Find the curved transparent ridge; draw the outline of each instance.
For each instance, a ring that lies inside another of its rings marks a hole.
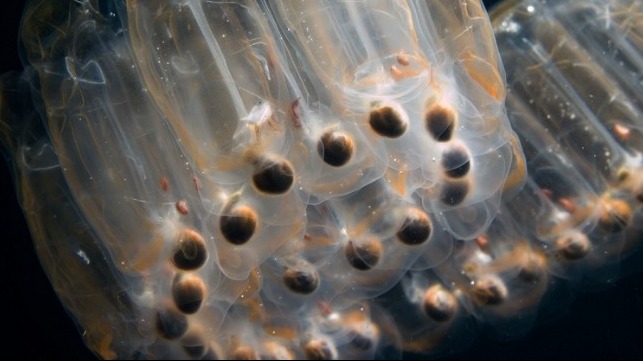
[[[505,77],[486,12],[478,1],[376,1],[362,2],[61,1],[39,0],[28,4],[21,37],[29,63],[23,74],[3,77],[0,110],[3,143],[14,159],[20,197],[44,267],[64,304],[77,320],[88,346],[102,358],[275,358],[279,359],[392,358],[403,352],[434,353],[465,346],[475,335],[477,321],[490,326],[499,334],[513,337],[528,330],[542,299],[559,278],[595,282],[614,277],[620,256],[636,247],[640,237],[640,116],[637,83],[628,74],[640,74],[638,27],[626,14],[639,4],[621,1],[563,2],[558,6],[536,1],[518,5],[498,19],[498,43],[506,59],[510,88],[507,104],[516,135],[505,114]],[[573,45],[558,59],[554,57],[560,38]],[[608,57],[597,51],[603,44],[615,45]],[[594,19],[614,19],[607,26]]]

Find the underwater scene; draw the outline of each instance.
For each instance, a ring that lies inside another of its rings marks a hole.
[[[411,1],[255,1],[33,0],[2,5],[4,53],[0,83],[0,141],[7,165],[2,168],[5,252],[1,263],[6,276],[12,354],[25,358],[312,359],[467,358],[641,358],[643,303],[640,242],[643,229],[643,4],[637,0]]]

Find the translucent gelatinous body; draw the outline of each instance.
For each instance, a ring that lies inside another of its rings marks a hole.
[[[507,101],[508,110],[526,155],[529,180],[522,194],[506,204],[515,211],[519,223],[540,240],[559,253],[562,263],[557,271],[566,277],[571,272],[580,272],[588,263],[601,266],[600,277],[611,278],[607,265],[617,264],[623,252],[628,252],[640,239],[641,145],[641,84],[631,78],[643,73],[643,54],[638,33],[643,25],[639,18],[642,8],[640,2],[623,0],[555,3],[526,1],[515,8],[511,14],[497,21],[497,40],[505,62],[511,93]],[[588,272],[573,277],[585,277],[593,282],[599,275]],[[580,262],[566,263],[568,259],[583,258]]]
[[[612,277],[605,266],[616,264],[624,246],[633,247],[639,239],[640,193],[639,100],[623,100],[611,109],[591,98],[602,90],[601,101],[637,92],[636,84],[621,85],[602,63],[591,65],[582,49],[571,47],[558,61],[546,47],[546,39],[578,39],[583,31],[562,37],[555,19],[628,4],[605,0],[575,7],[566,2],[547,11],[545,2],[532,2],[511,10],[519,29],[499,25],[499,41],[509,72],[509,110],[516,137],[505,114],[504,74],[486,12],[478,1],[269,2],[151,1],[35,1],[27,7],[21,38],[30,64],[21,77],[6,77],[3,82],[3,141],[15,160],[20,196],[45,268],[67,308],[76,318],[89,347],[102,357],[226,358],[353,358],[396,357],[400,351],[436,353],[471,341],[475,321],[492,326],[499,334],[527,332],[542,300],[557,278]],[[631,38],[612,55],[627,57],[634,73],[641,47],[631,25],[623,23]],[[565,65],[568,58],[602,76],[588,77]]]

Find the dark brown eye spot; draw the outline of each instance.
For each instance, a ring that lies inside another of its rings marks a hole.
[[[173,299],[178,310],[186,314],[192,314],[198,311],[204,299],[206,291],[206,286],[202,279],[193,275],[186,276],[182,275],[177,275],[173,281],[172,292]]]
[[[345,252],[347,259],[351,266],[359,270],[368,270],[377,265],[382,254],[382,245],[377,239],[369,239],[359,243],[349,241],[345,248]]]
[[[428,289],[424,294],[422,304],[423,309],[426,315],[437,322],[445,322],[451,319],[455,314],[458,305],[456,297],[450,292],[439,285],[434,285]]]
[[[319,284],[319,275],[316,271],[312,270],[298,270],[289,268],[284,272],[283,279],[284,283],[288,288],[294,292],[301,294],[309,294],[313,292],[318,288]]]
[[[435,105],[428,109],[425,115],[425,121],[426,127],[430,135],[436,140],[440,142],[445,142],[451,140],[454,132],[456,120],[455,112],[451,109],[440,105]]]
[[[188,321],[185,315],[173,308],[167,308],[157,311],[156,316],[156,324],[157,330],[162,337],[172,340],[180,338],[188,329]]]
[[[461,178],[465,176],[469,173],[471,166],[471,162],[468,154],[464,147],[456,146],[446,150],[442,155],[441,165],[445,172],[448,177],[455,178]]]
[[[395,110],[391,107],[385,106],[371,111],[369,117],[369,124],[375,133],[381,136],[391,138],[397,138],[403,135],[406,131],[408,127],[407,121]]]
[[[339,167],[345,165],[352,157],[354,150],[354,142],[350,136],[341,132],[335,131],[328,131],[321,136],[317,147],[318,153],[327,164],[334,167]]]
[[[220,229],[223,236],[227,241],[235,245],[242,245],[249,241],[256,231],[258,224],[258,216],[252,209],[246,206],[242,206],[231,210],[230,214],[224,215],[220,217]]]
[[[469,191],[469,184],[465,181],[458,181],[454,182],[446,182],[441,190],[440,199],[444,204],[451,206],[457,206],[465,200],[467,195]]]
[[[194,359],[198,359],[205,355],[205,354],[208,349],[207,342],[197,332],[191,331],[183,336],[180,341],[182,347],[186,354]]]
[[[509,294],[505,284],[500,278],[494,277],[487,277],[475,281],[471,293],[474,300],[481,305],[491,306],[498,305],[504,302]]]
[[[546,263],[547,262],[545,258],[542,254],[538,253],[532,253],[529,251],[531,253],[526,262],[521,266],[519,271],[518,276],[520,280],[526,283],[531,283],[535,284],[542,278],[545,273]]]
[[[326,341],[320,340],[310,340],[304,347],[304,352],[307,360],[330,360],[335,359],[335,352],[333,348]]]
[[[417,245],[423,243],[429,239],[431,232],[431,222],[428,216],[424,212],[414,208],[409,209],[400,229],[396,234],[397,238],[403,243],[409,245]]]
[[[359,333],[355,331],[350,331],[347,336],[350,340],[350,345],[360,350],[365,351],[371,349],[374,345],[374,341],[368,337]]]
[[[252,178],[255,186],[259,191],[269,194],[282,194],[288,191],[291,187],[294,180],[294,175],[293,170],[289,163],[285,161],[268,161],[256,172],[254,173]]]
[[[570,231],[556,240],[555,244],[557,252],[564,259],[570,261],[577,260],[585,257],[589,252],[591,248],[591,243],[588,237],[584,234],[578,231]]]
[[[601,202],[601,210],[599,218],[599,226],[606,232],[616,233],[625,229],[630,223],[633,216],[633,212],[631,207],[626,201],[617,199],[606,199]]]
[[[180,233],[172,258],[173,265],[182,270],[194,270],[200,268],[207,261],[207,251],[205,242],[202,236],[194,230],[185,230]]]
[[[238,346],[232,353],[231,358],[233,360],[255,360],[259,359],[257,354],[253,348],[249,346],[243,345],[242,346]]]

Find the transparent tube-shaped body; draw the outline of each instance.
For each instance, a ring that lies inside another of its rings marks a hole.
[[[502,191],[519,188],[524,172],[515,164],[525,164],[504,110],[504,75],[485,8],[477,1],[356,2],[58,1],[38,1],[28,4],[20,34],[28,68],[19,79],[9,77],[4,81],[3,126],[6,145],[15,162],[21,196],[43,263],[66,306],[77,319],[89,346],[102,357],[372,357],[389,346],[402,346],[386,315],[373,299],[394,287],[409,269],[431,269],[450,257],[453,239],[472,239],[483,233],[498,212]],[[18,107],[11,97],[34,100]]]
[[[634,252],[640,241],[642,187],[641,96],[639,77],[642,72],[641,5],[632,0],[558,1],[532,0],[508,4],[495,15],[495,36],[484,6],[478,0],[381,1],[293,1],[109,0],[32,0],[26,8],[21,34],[26,71],[4,76],[0,85],[0,136],[15,169],[18,192],[43,266],[64,305],[75,318],[89,348],[102,358],[277,359],[396,358],[406,352],[437,355],[466,347],[481,326],[502,338],[515,338],[530,330],[542,305],[566,283],[585,286],[614,282],[622,256]]]

